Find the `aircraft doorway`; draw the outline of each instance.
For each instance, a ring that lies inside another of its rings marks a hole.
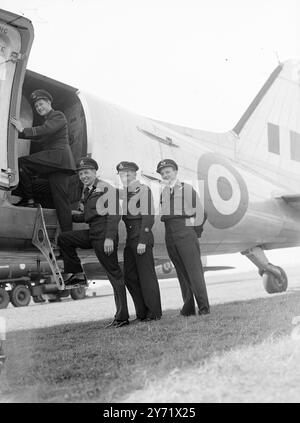
[[[20,118],[24,127],[35,126],[42,124],[42,119],[33,109],[29,102],[30,94],[37,89],[44,89],[52,94],[53,98],[53,109],[62,111],[65,115],[68,121],[69,137],[70,146],[74,157],[75,162],[81,157],[87,155],[87,133],[85,115],[81,102],[77,94],[77,89],[57,81],[28,70],[26,72],[23,86]],[[40,203],[44,208],[54,208],[47,179],[37,176],[33,182],[35,197],[36,202]],[[23,140],[18,142],[18,157],[38,152],[40,147],[38,142],[30,142],[30,140]],[[70,198],[75,208],[80,197],[81,191],[77,175],[70,176],[69,192]]]

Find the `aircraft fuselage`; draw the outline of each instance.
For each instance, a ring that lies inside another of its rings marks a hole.
[[[264,179],[250,169],[234,160],[234,145],[226,154],[220,154],[217,149],[209,149],[207,142],[197,142],[153,120],[141,117],[110,104],[91,97],[79,94],[86,115],[88,151],[99,164],[99,177],[116,185],[120,182],[116,170],[116,164],[124,159],[137,162],[140,168],[140,180],[151,187],[155,198],[156,218],[154,234],[156,244],[155,253],[156,257],[166,257],[164,242],[164,229],[159,216],[160,176],[154,172],[158,161],[164,158],[172,158],[179,164],[179,179],[191,183],[198,191],[203,205],[208,216],[201,241],[202,251],[204,255],[240,252],[256,246],[261,246],[265,249],[277,248],[298,245],[300,237],[300,221],[297,212],[275,197],[276,192],[281,188],[274,182]],[[31,242],[36,210],[14,207],[4,199],[3,190],[0,210],[0,219],[2,223],[0,230],[0,249],[21,251],[33,250]],[[55,211],[45,210],[46,220],[55,222]],[[123,222],[120,226],[120,244],[124,244],[125,231]],[[232,145],[232,139],[228,139],[228,145]]]

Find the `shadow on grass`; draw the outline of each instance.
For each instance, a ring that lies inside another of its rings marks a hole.
[[[56,326],[48,328],[13,332],[9,333],[6,350],[8,358],[4,369],[0,377],[0,400],[42,402],[88,401],[109,402],[117,401],[137,389],[142,389],[148,379],[164,377],[174,370],[195,367],[214,355],[220,355],[229,350],[260,343],[269,338],[277,339],[291,332],[292,327],[291,322],[293,317],[300,314],[300,291],[266,298],[214,305],[209,316],[180,317],[178,310],[166,310],[161,321],[132,325],[119,329],[103,329],[105,321],[79,323]]]

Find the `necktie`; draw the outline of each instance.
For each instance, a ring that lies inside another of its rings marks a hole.
[[[89,187],[86,187],[84,190],[84,200],[86,200],[88,196],[90,191]]]

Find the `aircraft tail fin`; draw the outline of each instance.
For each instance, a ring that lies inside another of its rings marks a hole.
[[[255,111],[258,106],[266,95],[275,81],[278,75],[282,72],[283,64],[279,64],[274,70],[271,74],[247,109],[237,123],[233,129],[233,130],[237,135],[241,135],[240,134],[252,115]]]
[[[237,136],[235,158],[240,161],[250,164],[252,168],[259,170],[261,174],[271,177],[291,188],[295,188],[297,182],[299,187],[300,173],[300,61],[289,60],[277,66],[232,131]],[[290,180],[294,186],[289,185]]]

